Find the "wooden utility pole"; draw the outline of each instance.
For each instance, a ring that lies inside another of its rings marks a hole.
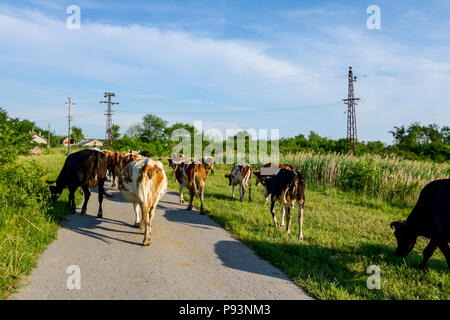
[[[51,139],[50,126],[50,122],[48,125],[48,149],[52,148],[51,147]]]
[[[71,112],[71,107],[75,105],[76,104],[71,102],[71,97],[68,97],[68,102],[65,102],[66,106],[67,104],[69,108],[68,121],[68,155],[70,155],[70,151],[71,133],[71,119],[72,121]]]
[[[349,67],[348,84],[348,99],[343,99],[344,103],[348,105],[347,114],[347,152],[351,151],[356,155],[358,141],[357,136],[356,115],[356,111],[355,107],[360,98],[354,98],[354,87],[353,83],[357,81],[357,77],[353,75],[352,67]]]

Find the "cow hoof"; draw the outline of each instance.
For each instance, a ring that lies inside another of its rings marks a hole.
[[[188,206],[186,210],[189,211],[190,211],[194,208],[192,206]]]
[[[82,210],[80,213],[80,215],[82,215],[86,214],[87,210]]]
[[[205,209],[201,209],[200,211],[200,215],[206,215],[205,211],[203,210]]]
[[[184,200],[180,200],[180,204],[184,204]]]
[[[99,212],[97,215],[97,218],[103,218],[103,214]]]
[[[141,245],[145,246],[149,246],[151,243],[151,241],[149,240],[144,240],[143,244]]]
[[[134,226],[136,228],[140,228],[140,223],[135,223]]]

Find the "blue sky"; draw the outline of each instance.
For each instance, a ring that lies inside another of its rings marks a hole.
[[[101,1],[0,0],[0,105],[13,116],[30,119],[46,129],[48,122],[59,135],[67,131],[65,99],[70,95],[76,104],[73,111],[74,125],[81,127],[88,137],[104,137],[105,125],[104,104],[98,104],[106,91],[115,92],[119,103],[113,121],[122,127],[122,132],[140,120],[145,113],[155,113],[172,123],[180,121],[191,123],[202,119],[204,128],[233,129],[279,129],[282,137],[306,134],[312,130],[324,136],[339,138],[346,136],[346,107],[340,99],[346,98],[348,66],[352,66],[359,79],[355,87],[356,96],[363,99],[357,109],[358,133],[360,140],[380,140],[391,144],[392,138],[388,131],[395,127],[417,121],[426,124],[450,125],[450,19],[450,0],[411,1],[243,1]],[[66,8],[73,3],[81,8],[81,30],[66,29]],[[381,30],[369,30],[366,25],[368,6],[374,4],[381,8]]]

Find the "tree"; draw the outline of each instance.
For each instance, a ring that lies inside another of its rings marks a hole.
[[[164,135],[167,124],[167,121],[164,120],[156,115],[148,114],[143,119],[141,126],[141,130],[140,137],[143,142],[160,141],[165,139]]]
[[[121,134],[120,133],[120,126],[116,124],[113,124],[111,128],[112,133],[112,137],[114,141],[115,140],[119,138]]]
[[[27,120],[22,121],[16,118],[9,118],[7,112],[0,107],[0,165],[3,165],[7,163],[11,163],[19,154],[27,154],[34,144],[32,142],[32,138],[31,131],[34,127],[34,123]]]
[[[84,140],[84,135],[81,128],[73,126],[72,129],[71,138],[77,142]]]

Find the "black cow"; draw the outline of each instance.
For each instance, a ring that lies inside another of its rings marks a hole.
[[[287,221],[286,230],[288,234],[290,231],[290,225],[291,219],[290,210],[297,201],[299,214],[298,216],[299,230],[298,238],[301,242],[303,239],[302,227],[303,221],[303,212],[305,200],[305,182],[300,173],[287,169],[279,169],[274,177],[262,181],[266,192],[271,195],[271,207],[270,209],[274,223],[276,227],[284,227],[284,215],[287,210]],[[277,201],[281,202],[281,224],[277,221],[274,208]]]
[[[398,246],[395,253],[400,257],[405,257],[411,252],[415,245],[418,236],[422,236],[431,239],[429,243],[423,252],[423,259],[419,267],[424,270],[429,259],[433,254],[437,247],[442,251],[446,259],[448,265],[450,268],[450,251],[448,243],[450,242],[450,179],[444,179],[431,182],[422,189],[417,203],[405,222],[397,221],[390,224],[391,228],[395,229],[395,234]]]
[[[102,207],[103,195],[112,197],[104,191],[104,184],[108,163],[108,156],[104,153],[93,150],[83,150],[72,154],[67,157],[63,167],[56,181],[47,181],[47,183],[52,184],[56,182],[56,186],[50,186],[51,196],[52,203],[56,201],[66,186],[69,190],[69,205],[72,209],[71,213],[75,213],[76,208],[74,195],[77,189],[81,187],[84,194],[84,203],[82,209],[81,214],[85,214],[87,209],[87,204],[91,194],[89,189],[98,186],[99,209],[97,217],[101,218],[103,215]]]

